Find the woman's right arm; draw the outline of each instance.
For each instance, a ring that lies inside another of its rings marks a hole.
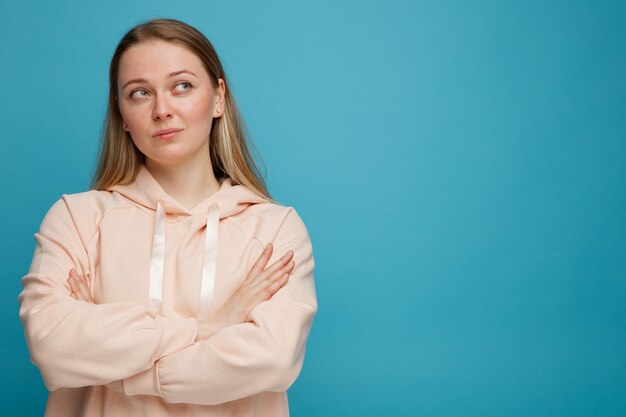
[[[83,274],[89,273],[89,258],[64,194],[48,211],[36,235],[36,245],[29,273],[21,279],[23,290],[18,297],[20,305],[19,315],[24,327],[31,360],[40,370],[46,388],[51,391],[63,387],[78,387],[104,384],[129,377],[148,368],[161,358],[194,344],[198,334],[198,323],[195,318],[166,318],[160,315],[156,307],[127,302],[117,302],[98,305],[73,299],[67,280],[68,271],[75,269]]]

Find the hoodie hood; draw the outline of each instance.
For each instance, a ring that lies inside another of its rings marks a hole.
[[[207,212],[212,204],[218,204],[221,219],[237,214],[252,204],[261,203],[269,201],[242,185],[234,184],[231,178],[219,179],[220,187],[218,191],[199,203],[190,210],[185,207],[167,193],[150,173],[143,164],[136,178],[132,183],[125,185],[118,184],[107,187],[106,190],[115,191],[130,200],[142,206],[156,211],[159,202],[167,214],[187,215],[191,216]]]
[[[175,215],[190,218],[192,227],[198,230],[205,228],[205,243],[198,318],[204,318],[208,317],[214,286],[217,255],[217,247],[219,232],[219,220],[238,214],[251,205],[269,201],[243,185],[234,184],[231,178],[220,179],[220,189],[191,209],[185,207],[167,193],[150,173],[143,164],[137,176],[132,183],[125,185],[118,184],[107,187],[106,190],[118,193],[127,199],[138,205],[155,211],[155,223],[152,242],[150,277],[150,303],[161,308],[164,269],[165,249],[165,222],[167,215]]]

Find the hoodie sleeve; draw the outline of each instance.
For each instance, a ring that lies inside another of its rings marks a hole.
[[[285,392],[299,375],[303,362],[306,342],[317,307],[314,282],[314,261],[311,242],[306,227],[294,209],[290,209],[273,243],[275,249],[267,265],[271,265],[290,249],[294,251],[295,266],[286,285],[274,294],[272,298],[257,305],[250,313],[250,322],[242,323],[224,328],[208,339],[198,341],[193,345],[160,359],[152,368],[122,381],[124,392],[128,395],[156,395],[171,403],[187,403],[213,405],[235,400],[265,391]]]
[[[160,316],[156,307],[127,302],[117,302],[97,305],[73,299],[67,279],[70,269],[74,268],[81,274],[89,273],[90,259],[64,195],[47,212],[38,231],[35,235],[36,245],[29,273],[21,279],[23,289],[18,298],[20,306],[19,314],[23,325],[32,363],[39,368],[46,388],[51,391],[64,387],[78,387],[104,384],[136,374],[150,366],[160,358],[193,344],[197,335],[197,322],[195,318],[167,318]]]

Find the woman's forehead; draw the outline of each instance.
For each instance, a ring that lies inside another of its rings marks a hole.
[[[198,77],[205,75],[204,66],[201,60],[189,49],[181,45],[175,43],[158,40],[150,40],[132,46],[122,54],[119,65],[119,81],[123,83],[125,79],[143,78],[146,79],[159,79],[168,78],[174,73],[185,71],[191,72]]]

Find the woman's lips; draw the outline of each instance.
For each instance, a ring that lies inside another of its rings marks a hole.
[[[170,128],[168,129],[164,129],[159,131],[154,134],[153,133],[153,137],[161,139],[167,139],[172,137],[182,130],[183,129]]]

